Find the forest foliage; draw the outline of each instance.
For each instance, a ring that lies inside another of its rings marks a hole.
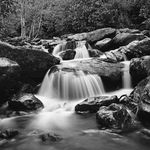
[[[137,28],[143,30],[150,29],[150,0],[0,0],[0,37],[5,37],[9,36],[12,37],[19,36],[23,36],[28,37],[32,39],[37,37],[44,38],[49,38],[55,36],[59,36],[65,34],[83,32],[91,31],[96,29],[105,27],[124,28]]]

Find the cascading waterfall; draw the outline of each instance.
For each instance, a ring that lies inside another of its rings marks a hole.
[[[87,49],[86,44],[90,49],[90,45],[85,42],[87,41],[81,41],[75,42],[76,41],[72,42],[72,46],[68,44],[69,42],[68,43],[66,42],[61,43],[55,46],[53,51],[53,55],[57,57],[61,57],[59,56],[61,52],[67,50],[67,49],[71,49],[76,51],[76,54],[74,59],[87,58],[91,57],[89,56],[88,47]]]
[[[57,70],[53,72],[52,70],[47,73],[43,82],[41,88],[39,92],[39,95],[52,99],[72,100],[79,100],[83,98],[91,97],[101,95],[103,92],[104,94],[104,89],[103,84],[101,79],[98,75],[88,74],[90,73],[85,73],[82,71],[73,69],[66,68],[58,70]]]
[[[53,55],[59,57],[59,53],[63,51],[65,51],[67,42],[62,42],[64,43],[61,43],[55,46],[53,51]]]
[[[84,41],[80,41],[82,42],[78,42],[77,48],[75,50],[76,52],[75,59],[84,58],[89,58],[90,57],[89,54],[88,50],[86,46],[86,42]]]
[[[129,69],[130,61],[126,61],[122,62],[124,64],[123,73],[123,78],[122,76],[123,82],[123,88],[126,89],[131,89],[131,77],[129,71]]]

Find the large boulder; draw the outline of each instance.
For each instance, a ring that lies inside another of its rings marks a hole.
[[[15,96],[14,97],[10,102],[9,100],[8,104],[9,108],[14,111],[24,111],[26,112],[35,111],[42,110],[40,109],[44,108],[44,106],[42,102],[32,94],[23,94]]]
[[[135,88],[131,95],[132,98],[138,105],[139,106],[138,109],[139,110],[138,113],[140,117],[141,118],[146,120],[144,121],[150,121],[149,119],[150,115],[150,76],[140,82]]]
[[[82,113],[86,112],[95,113],[98,111],[101,106],[108,106],[113,103],[118,103],[119,101],[118,97],[116,96],[102,96],[98,97],[88,98],[87,99],[80,103],[75,106],[75,111],[78,113]]]
[[[149,39],[148,37],[140,41],[136,40],[132,42],[125,46],[123,46],[117,49],[113,50],[110,51],[105,53],[105,55],[109,55],[107,56],[114,58],[112,59],[116,58],[116,60],[121,61],[124,59],[128,59],[129,60],[133,58],[138,58],[146,55],[150,55],[150,37]]]
[[[146,56],[139,58],[135,58],[131,60],[130,67],[130,73],[132,78],[133,84],[133,85],[137,85],[140,81],[144,79],[149,75],[150,75],[150,56]]]
[[[55,66],[62,70],[67,68],[70,69],[83,70],[81,71],[87,72],[93,74],[97,74],[102,77],[104,77],[117,81],[122,77],[122,70],[124,66],[122,63],[107,62],[107,61],[108,60],[104,61],[100,58],[93,58],[89,59],[77,61],[77,60],[72,61],[68,64],[69,63],[62,63],[61,65],[57,66]]]
[[[96,42],[95,47],[100,50],[103,51],[107,51],[108,49],[111,50],[111,46],[113,45],[110,44],[112,40],[111,38],[106,38],[102,40]],[[110,47],[109,48],[109,46],[110,46]]]
[[[138,34],[128,33],[119,33],[113,38],[112,42],[114,46],[114,48],[118,48],[118,47],[127,45],[133,41],[138,40],[139,41],[144,39],[146,37],[142,34]]]
[[[73,39],[79,41],[86,40],[90,43],[94,43],[101,40],[105,38],[113,38],[116,34],[116,29],[110,28],[103,28],[101,29],[97,29],[97,30],[85,33],[81,33],[70,36],[68,36],[69,39]]]
[[[20,68],[19,64],[14,61],[11,60],[6,58],[0,58],[0,105],[2,104],[11,98],[11,97],[18,89],[20,85],[19,78],[20,80]]]
[[[130,111],[123,105],[119,104],[112,104],[108,106],[106,106],[100,107],[100,108],[96,115],[97,122],[103,127],[114,129],[120,129],[124,131],[124,130],[128,130],[128,129],[132,128],[133,124],[134,124],[134,120],[133,116],[132,116]]]
[[[9,44],[0,41],[0,57],[5,57],[17,62],[20,66],[21,70],[21,72],[23,79],[27,78],[40,80],[41,82],[41,78],[42,80],[44,76],[47,71],[50,67],[59,63],[60,61],[59,59],[47,53],[40,51],[36,51],[28,49],[22,48],[18,48]]]
[[[105,43],[103,46],[99,47],[99,50],[103,51],[103,52],[116,49],[120,47],[121,46],[125,46],[134,41],[137,40],[139,41],[144,39],[145,37],[145,35],[141,34],[126,33],[122,32],[124,33],[119,33],[111,40]]]
[[[65,71],[63,72],[70,71],[75,72],[75,70],[80,70],[88,74],[92,74],[96,75],[101,76],[102,80],[106,90],[113,90],[119,87],[117,86],[120,86],[121,88],[122,78],[122,69],[124,68],[124,64],[120,63],[115,63],[112,61],[111,63],[111,60],[106,60],[104,61],[100,58],[93,58],[89,59],[84,59],[79,61],[77,60],[72,60],[72,61],[68,63],[64,63],[66,62],[60,64],[55,67],[52,68],[55,70],[60,70]]]

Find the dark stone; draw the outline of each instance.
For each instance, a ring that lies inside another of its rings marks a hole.
[[[95,49],[90,49],[88,50],[90,57],[99,57],[104,54],[99,50]]]
[[[76,55],[76,51],[72,50],[65,50],[67,51],[63,51],[58,55],[64,60],[70,60],[74,59],[75,55]]]
[[[118,48],[118,47],[127,45],[133,41],[138,40],[139,40],[139,41],[144,39],[146,37],[142,34],[137,34],[133,33],[135,34],[131,33],[119,33],[112,39],[112,43],[113,43],[115,47],[113,48]]]
[[[97,122],[103,127],[114,129],[121,129],[122,131],[130,129],[133,125],[134,123],[134,119],[129,110],[124,105],[118,104],[112,104],[108,106],[106,106],[100,107],[100,108],[96,115]]]
[[[130,67],[130,72],[132,79],[133,85],[137,85],[140,81],[144,79],[149,75],[150,75],[150,56],[146,56],[139,58],[135,58],[131,60]]]
[[[14,129],[6,129],[8,130],[0,131],[0,138],[3,139],[7,139],[7,140],[11,139],[15,137],[19,134],[19,131]]]
[[[146,38],[140,41],[136,41],[138,40],[132,42],[125,46],[119,47],[118,49],[112,50],[108,52],[105,53],[105,55],[110,56],[108,57],[112,57],[112,59],[116,58],[117,61],[123,61],[121,60],[127,59],[129,60],[133,58],[138,58],[143,56],[150,55],[150,38],[146,37],[148,38]]]
[[[9,100],[14,93],[19,89],[20,85],[19,78],[20,80],[20,66],[15,62],[6,58],[0,58],[0,105]]]
[[[5,57],[17,62],[20,65],[22,77],[24,81],[25,78],[30,79],[32,79],[40,81],[42,80],[48,69],[54,65],[59,64],[60,60],[57,58],[47,53],[40,51],[36,51],[29,49],[21,48],[17,48],[4,42],[1,42],[0,40],[0,57]]]
[[[150,138],[150,130],[145,128],[140,131],[143,135],[144,135]]]
[[[146,121],[150,121],[149,118],[150,116],[150,76],[140,82],[134,89],[134,90],[131,95],[130,95],[135,102],[137,102],[138,106],[138,114],[143,121],[143,118],[147,118],[149,120],[144,120]]]
[[[18,96],[16,96],[10,101],[8,103],[9,108],[14,111],[23,111],[27,112],[41,110],[43,107],[44,109],[44,107],[41,101],[32,94],[22,94]]]
[[[99,96],[101,97],[97,97],[89,98],[80,103],[75,106],[75,111],[78,113],[88,112],[92,113],[96,113],[99,109],[101,106],[108,106],[113,103],[118,103],[119,101],[117,97],[118,96]]]
[[[43,134],[42,134],[38,137],[40,138],[42,142],[47,143],[53,143],[60,142],[62,139],[62,137],[59,137],[61,136],[54,133],[45,133]]]

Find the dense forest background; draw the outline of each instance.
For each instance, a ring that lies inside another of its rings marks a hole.
[[[33,38],[39,37],[42,38],[49,38],[54,36],[58,36],[66,34],[90,31],[94,30],[98,28],[108,27],[121,28],[136,28],[141,30],[150,29],[150,0],[0,0],[0,38],[5,37],[12,37],[19,36]]]

